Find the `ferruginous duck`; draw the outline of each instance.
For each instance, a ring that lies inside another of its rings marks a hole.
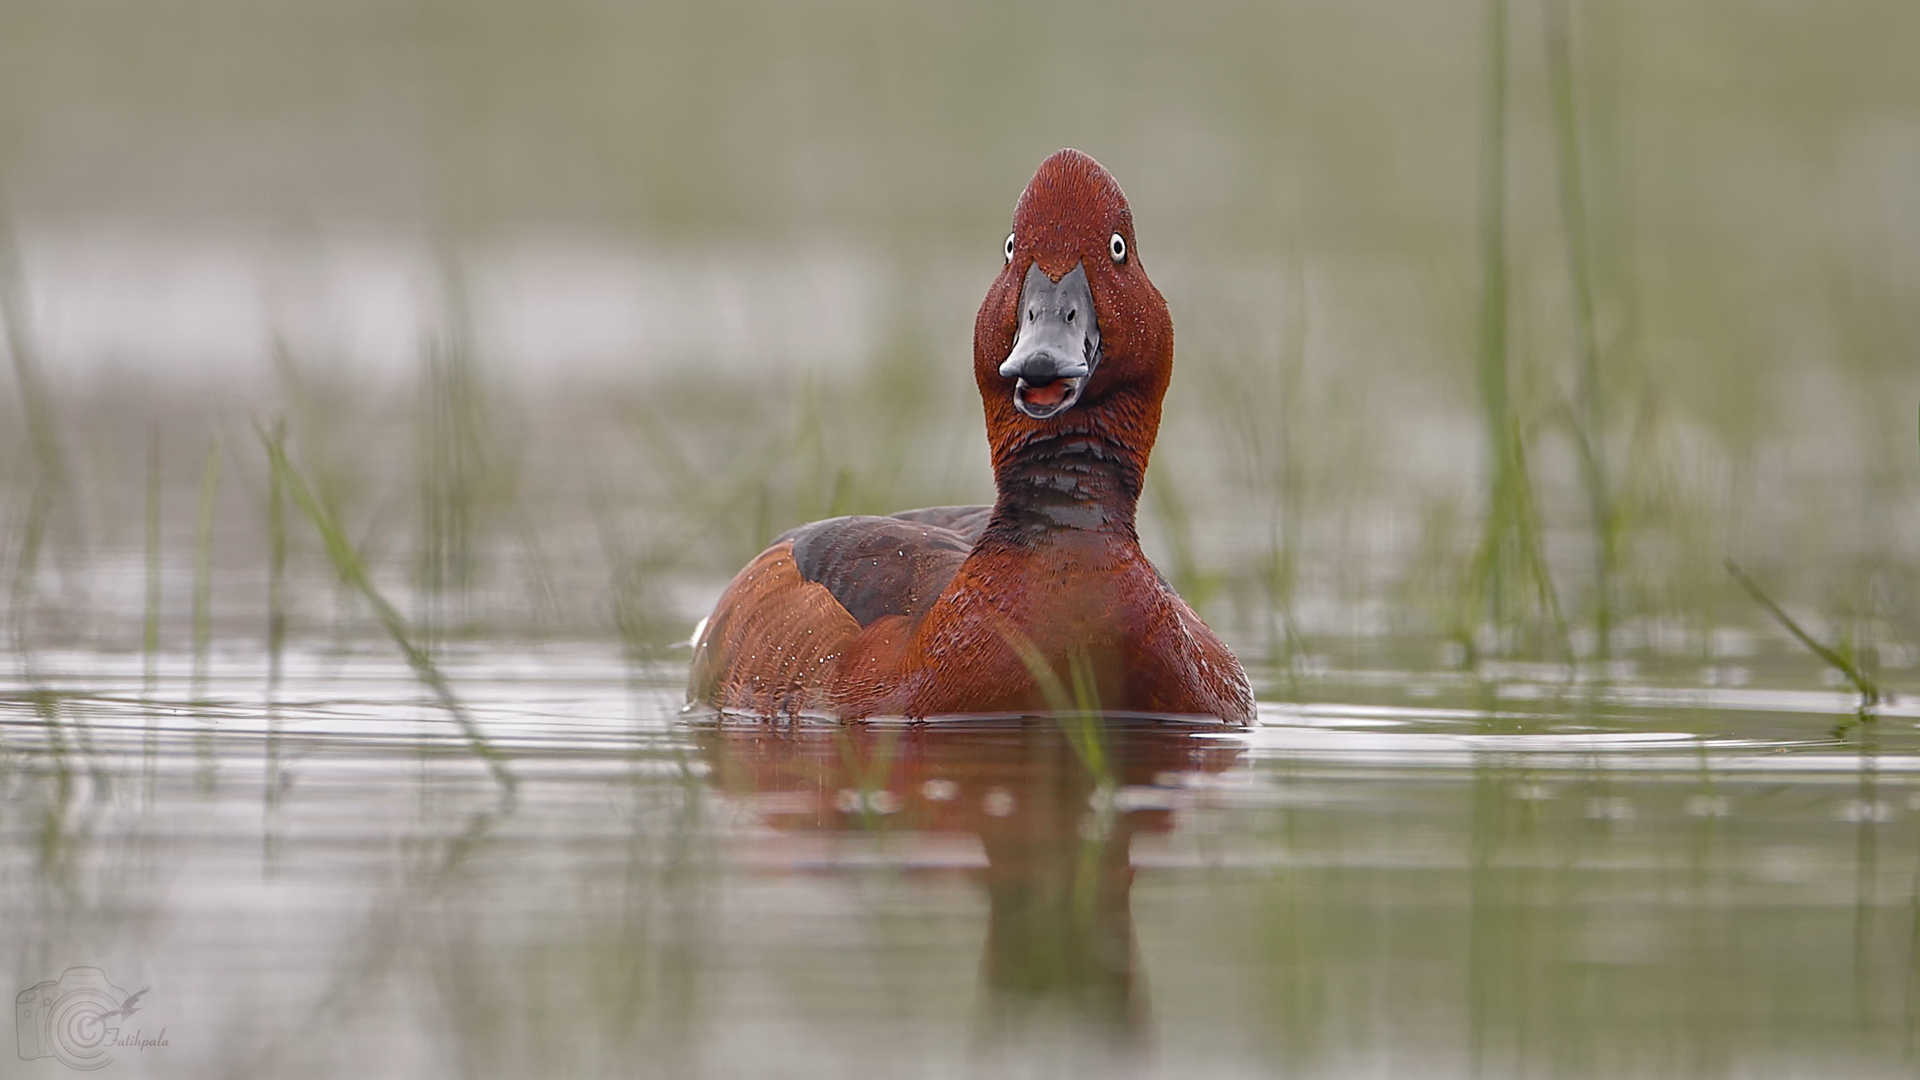
[[[695,634],[688,701],[733,712],[861,718],[1030,713],[1060,708],[1063,686],[1107,711],[1252,720],[1254,703],[1247,678],[1233,654],[1151,565],[1137,539],[1136,510],[1172,369],[1173,330],[1167,306],[1140,263],[1129,204],[1111,175],[1089,156],[1068,148],[1045,159],[1019,199],[1005,247],[1006,262],[977,313],[973,354],[998,495],[992,507],[949,507],[823,520],[785,532],[735,577]]]

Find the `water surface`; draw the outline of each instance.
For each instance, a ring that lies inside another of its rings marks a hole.
[[[293,654],[271,696],[263,657],[225,654],[196,688],[183,657],[148,674],[138,654],[39,653],[0,682],[0,966],[15,993],[55,983],[17,1022],[79,1064],[151,1076],[951,1076],[955,1075],[1892,1076],[1914,1069],[1920,801],[1914,706],[1902,700],[1836,741],[1851,702],[1839,693],[1637,682],[1569,687],[1526,668],[1499,683],[1387,671],[1331,671],[1282,681],[1253,730],[1069,719],[850,727],[734,722],[679,714],[683,668],[627,666],[610,650],[477,648],[447,657],[454,687],[517,781],[505,789],[404,666],[378,651]],[[5,1076],[68,1076],[61,1058],[8,1055]],[[94,979],[134,1012],[87,1026]],[[155,1045],[98,1046],[108,1027]]]

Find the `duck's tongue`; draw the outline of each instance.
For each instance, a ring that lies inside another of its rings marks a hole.
[[[1060,379],[1042,386],[1021,386],[1020,397],[1029,405],[1039,409],[1050,409],[1064,402],[1068,395],[1073,379]]]

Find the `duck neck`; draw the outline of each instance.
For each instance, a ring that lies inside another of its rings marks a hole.
[[[1147,455],[1104,433],[1098,423],[1070,424],[1027,438],[996,460],[997,498],[987,535],[1028,548],[1054,540],[1103,533],[1138,543],[1135,522]]]

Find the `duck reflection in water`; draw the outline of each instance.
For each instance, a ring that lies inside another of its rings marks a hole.
[[[963,833],[979,837],[987,863],[981,875],[989,903],[978,1030],[983,1050],[1063,1031],[1090,1035],[1123,1053],[1143,1045],[1149,1002],[1132,926],[1133,836],[1171,831],[1175,821],[1165,799],[1139,799],[1143,786],[1179,784],[1181,774],[1218,773],[1232,766],[1241,751],[1233,742],[1199,737],[1209,728],[1158,720],[1068,716],[987,722],[958,721],[894,726],[717,722],[699,733],[713,782],[726,793],[752,800],[764,822],[787,835],[881,830],[905,845]]]

